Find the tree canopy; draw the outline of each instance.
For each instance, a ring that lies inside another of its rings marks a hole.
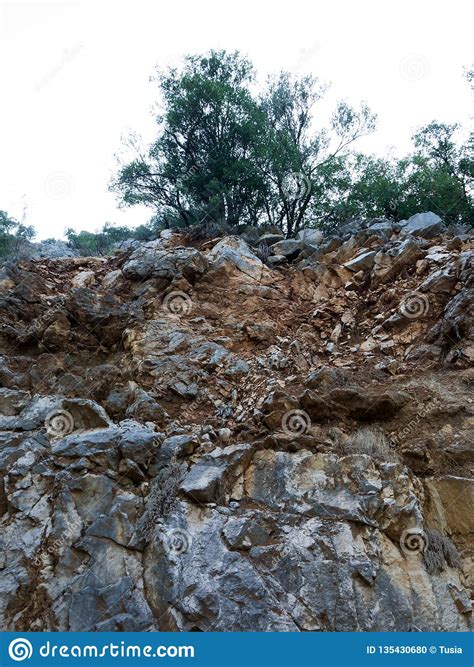
[[[374,129],[376,119],[365,104],[356,110],[343,101],[339,103],[327,128],[316,126],[314,110],[327,88],[313,77],[296,77],[284,72],[269,80],[260,95],[255,92],[253,65],[238,52],[212,51],[204,56],[187,56],[182,72],[174,69],[158,73],[154,80],[158,82],[164,112],[157,116],[158,136],[147,151],[121,167],[111,186],[124,205],[145,204],[153,208],[165,226],[187,226],[205,221],[221,222],[231,226],[238,224],[276,224],[290,234],[299,230],[307,220],[317,220],[325,215],[334,181],[341,168],[341,159],[355,140]]]
[[[8,215],[6,211],[0,210],[0,257],[15,255],[23,243],[31,239],[35,236],[35,231],[33,227],[22,224],[14,218]]]
[[[447,222],[473,225],[474,136],[458,125],[434,120],[414,132],[412,152],[400,158],[370,156],[357,151],[357,140],[375,130],[376,118],[365,102],[355,108],[340,100],[327,121],[322,121],[321,105],[329,86],[312,76],[297,76],[284,71],[267,79],[264,85],[258,85],[253,64],[238,51],[230,53],[222,50],[186,57],[182,68],[158,70],[152,80],[159,93],[159,112],[156,116],[156,139],[146,149],[130,137],[132,156],[122,163],[110,185],[122,206],[146,205],[153,211],[149,223],[133,228],[106,223],[98,232],[65,230],[69,245],[83,254],[107,254],[127,239],[152,240],[165,228],[185,228],[199,234],[202,230],[229,231],[241,226],[276,226],[290,237],[304,227],[335,227],[353,218],[386,216],[400,221],[420,211],[433,210]],[[0,210],[0,256],[14,256],[36,232]],[[472,67],[463,73],[472,91],[474,71]]]

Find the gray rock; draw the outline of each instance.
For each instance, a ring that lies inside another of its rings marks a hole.
[[[434,272],[420,285],[419,290],[423,292],[428,292],[436,294],[443,293],[450,294],[452,291],[458,280],[456,267],[452,264],[444,267],[444,268]]]
[[[255,254],[244,240],[238,237],[228,237],[218,242],[212,249],[207,256],[212,268],[222,270],[229,274],[238,271],[250,278],[256,280],[260,280],[265,270],[263,263]]]
[[[352,259],[348,262],[344,264],[344,267],[352,271],[357,272],[361,270],[369,270],[373,267],[376,255],[376,251],[366,251]]]
[[[0,428],[29,431],[39,428],[44,428],[48,426],[47,422],[51,422],[51,432],[55,434],[56,427],[61,434],[61,429],[70,432],[77,429],[104,427],[110,426],[111,422],[104,409],[93,401],[86,399],[68,399],[52,396],[35,396],[21,411],[17,416],[0,417]],[[55,426],[53,421],[57,416],[59,423]]]
[[[283,256],[291,261],[297,257],[304,248],[305,244],[301,241],[294,239],[288,239],[277,243],[272,246],[272,254],[278,256]]]
[[[267,263],[271,266],[277,266],[283,264],[287,262],[287,258],[283,255],[273,255],[268,258]]]
[[[122,271],[118,269],[109,272],[105,275],[102,281],[102,288],[110,288],[118,282],[122,275]]]
[[[141,469],[145,470],[154,463],[158,456],[161,444],[164,438],[163,434],[155,431],[152,428],[146,427],[132,420],[125,420],[120,423],[121,433],[117,445],[122,457],[130,460],[139,465]]]
[[[318,229],[312,229],[308,228],[299,231],[296,235],[296,239],[304,242],[309,245],[318,246],[323,242],[324,236],[323,232]]]
[[[397,226],[389,220],[384,220],[372,223],[368,229],[369,234],[374,234],[381,237],[386,240],[390,238],[394,231]]]
[[[166,463],[174,458],[176,459],[188,456],[194,453],[194,452],[198,446],[198,440],[196,436],[191,434],[185,434],[181,435],[177,435],[166,438],[162,444],[159,453],[159,460]]]
[[[194,501],[203,503],[212,502],[222,502],[226,493],[230,490],[237,475],[249,462],[253,452],[253,448],[247,444],[229,446],[223,449],[217,448],[210,454],[202,457],[197,464],[193,466],[182,482],[180,489],[183,493],[191,497]]]
[[[415,267],[417,261],[423,257],[424,253],[419,243],[412,238],[408,238],[403,241],[388,249],[388,251],[381,250],[376,253],[374,260],[373,275],[382,283],[390,282],[395,276],[399,274],[405,269],[411,267]]]
[[[365,229],[367,226],[367,221],[362,220],[354,220],[346,223],[338,227],[337,230],[338,235],[344,236],[353,235],[360,231],[361,229]]]
[[[404,232],[417,236],[428,239],[435,237],[445,230],[445,226],[441,218],[436,214],[432,212],[425,212],[413,215],[408,220],[400,222],[400,224]]]
[[[285,237],[281,234],[272,234],[269,233],[262,235],[259,240],[259,243],[264,244],[271,246],[280,241],[284,240]]]
[[[126,277],[133,280],[147,278],[162,278],[168,280],[183,277],[193,283],[207,271],[207,261],[201,253],[193,248],[179,248],[163,249],[160,241],[152,241],[141,245],[138,249],[133,252],[123,267],[123,272]]]
[[[54,242],[45,242],[28,244],[23,253],[31,259],[47,259],[68,258],[77,257],[81,254],[76,250],[72,248],[64,241],[55,239]]]
[[[133,417],[141,419],[143,421],[150,421],[163,423],[167,417],[167,413],[160,404],[156,402],[152,396],[142,389],[138,389],[135,394],[133,403],[127,408],[126,415],[128,417]]]
[[[7,416],[14,416],[19,414],[26,406],[30,400],[30,395],[27,391],[14,390],[3,387],[0,390],[0,415]]]
[[[335,251],[342,246],[342,241],[340,237],[336,236],[331,238],[325,243],[320,246],[320,250],[322,255]]]

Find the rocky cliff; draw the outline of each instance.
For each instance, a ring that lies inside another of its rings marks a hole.
[[[166,231],[161,238],[107,258],[50,258],[4,265],[0,272],[0,630],[141,631],[151,630],[246,631],[466,630],[470,627],[473,580],[473,404],[474,317],[473,236],[464,230],[446,230],[435,214],[423,214],[399,224],[382,219],[350,223],[331,236],[308,230],[287,241],[274,230],[200,242]]]

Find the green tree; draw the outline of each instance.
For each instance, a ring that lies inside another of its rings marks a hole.
[[[197,221],[220,221],[228,225],[269,223],[277,225],[290,234],[298,230],[306,221],[323,218],[341,170],[341,158],[357,138],[373,129],[375,119],[365,105],[357,112],[345,103],[339,104],[327,129],[314,130],[314,106],[322,97],[327,88],[311,77],[295,78],[286,73],[270,80],[264,93],[257,99],[251,92],[254,75],[252,64],[237,52],[212,51],[206,56],[187,56],[183,71],[171,70],[157,77],[165,110],[158,118],[158,137],[148,151],[122,167],[112,185],[124,205],[144,204],[154,207],[165,225],[189,226]]]
[[[328,87],[311,76],[299,78],[283,72],[277,78],[271,79],[263,99],[263,106],[272,131],[268,138],[269,157],[267,174],[273,186],[272,199],[267,208],[272,214],[272,222],[282,227],[290,235],[309,222],[319,224],[328,219],[329,213],[346,178],[345,162],[351,146],[360,136],[372,132],[375,126],[375,117],[365,104],[357,111],[344,102],[339,102],[332,116],[329,127],[317,127],[314,113],[316,104],[324,97]]]
[[[14,218],[9,216],[6,211],[0,211],[0,256],[4,257],[13,256],[17,254],[21,247],[23,245],[34,237],[36,233],[34,227],[25,225],[19,222]]]
[[[180,73],[174,69],[158,74],[157,78],[164,103],[164,113],[157,118],[159,133],[146,155],[139,155],[130,163],[121,168],[111,188],[118,192],[124,205],[145,204],[153,207],[166,225],[188,226],[198,221],[224,220],[233,225],[244,221],[253,222],[256,201],[260,201],[267,184],[254,159],[265,138],[266,127],[264,115],[250,94],[249,87],[253,79],[253,70],[249,61],[238,54],[212,51],[207,56],[187,56],[184,70]]]
[[[406,157],[398,160],[359,155],[354,163],[349,179],[350,186],[345,197],[341,196],[338,204],[332,211],[341,219],[356,216],[387,216],[398,220],[405,219],[420,211],[432,210],[442,217],[447,224],[459,222],[473,225],[472,184],[473,171],[472,148],[472,137],[463,142],[457,138],[460,128],[456,125],[449,125],[433,121],[416,132],[413,137],[414,151]]]
[[[414,199],[414,204],[424,209],[430,204],[433,210],[443,216],[448,223],[457,221],[474,222],[472,215],[472,190],[474,171],[473,150],[473,134],[465,141],[456,140],[456,134],[460,132],[459,124],[447,124],[434,121],[420,129],[414,136],[415,154],[406,162],[407,173],[408,199]]]

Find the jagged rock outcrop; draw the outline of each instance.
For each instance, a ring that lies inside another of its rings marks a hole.
[[[330,235],[310,229],[287,241],[273,231],[192,244],[183,234],[166,233],[154,242],[126,245],[110,258],[43,258],[3,265],[0,275],[0,630],[104,631],[188,630],[245,631],[468,630],[471,626],[471,596],[474,585],[473,462],[474,400],[473,236],[463,229],[454,236],[434,214],[423,214],[398,224],[386,219],[351,222]]]

